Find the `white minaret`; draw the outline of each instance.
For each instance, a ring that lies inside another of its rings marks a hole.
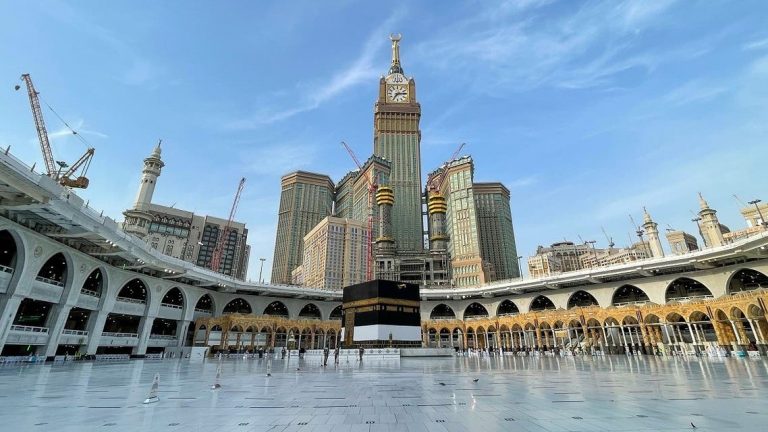
[[[664,257],[664,254],[658,231],[658,224],[654,222],[645,208],[643,208],[644,212],[644,222],[642,226],[648,236],[648,239],[650,250],[652,257],[657,258]]]
[[[141,208],[143,205],[151,203],[157,180],[161,173],[161,169],[165,166],[161,159],[161,146],[162,140],[160,140],[149,157],[144,160],[144,168],[143,168],[141,180],[135,203],[135,208]]]
[[[707,244],[704,246],[711,247],[720,246],[724,244],[724,240],[718,219],[716,215],[716,210],[710,208],[708,204],[701,194],[699,192],[699,198],[700,210],[699,215],[700,219],[700,228]]]

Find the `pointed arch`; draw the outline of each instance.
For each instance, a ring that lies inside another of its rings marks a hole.
[[[99,268],[95,268],[89,275],[85,280],[81,288],[81,292],[85,294],[91,295],[95,297],[101,297],[103,292],[104,287],[106,286],[105,279],[105,273]]]
[[[330,314],[330,320],[341,320],[343,311],[342,309],[342,305],[339,305],[333,309]]]
[[[756,270],[746,268],[736,271],[730,278],[727,287],[727,293],[731,294],[759,289],[768,289],[768,276]]]
[[[625,284],[616,289],[613,294],[611,304],[613,306],[622,306],[630,304],[641,304],[649,302],[650,300],[647,294],[641,289],[633,285]]]
[[[583,290],[580,290],[575,292],[569,297],[567,305],[567,309],[571,309],[575,307],[585,307],[594,306],[598,305],[596,298],[591,294]]]
[[[118,299],[120,298],[148,303],[149,292],[146,285],[140,278],[135,278],[125,283],[117,295]]]
[[[186,304],[186,299],[184,294],[180,288],[176,287],[173,287],[166,292],[161,301],[161,305],[169,305],[177,307],[184,308]]]
[[[665,293],[665,302],[676,301],[689,300],[693,298],[709,298],[713,297],[712,292],[702,283],[693,279],[685,277],[680,277],[671,282],[667,287]]]
[[[466,307],[464,313],[464,318],[471,318],[488,317],[488,313],[485,307],[479,303],[473,302]]]
[[[232,300],[226,304],[224,308],[222,313],[225,314],[237,313],[242,314],[251,314],[252,310],[251,305],[245,300],[239,297]]]
[[[19,254],[19,251],[23,251],[23,247],[12,232],[8,230],[0,230],[0,269],[10,269],[12,272],[21,267],[17,264],[24,264],[18,261],[23,261],[23,254]]]
[[[215,304],[213,299],[211,295],[206,293],[201,296],[196,303],[195,308],[196,311],[203,312],[211,313],[212,314],[215,310]]]
[[[439,319],[456,319],[455,313],[451,307],[443,303],[440,303],[433,308],[430,314],[430,319],[434,320]]]
[[[554,310],[556,308],[552,300],[547,297],[543,295],[539,295],[532,300],[529,309],[531,311]]]
[[[506,316],[515,315],[519,314],[519,309],[517,305],[512,301],[507,299],[501,302],[497,308],[496,315],[499,316]]]
[[[278,316],[287,318],[289,316],[288,309],[285,304],[280,301],[274,301],[267,306],[264,311],[262,315]]]
[[[63,253],[59,252],[51,256],[43,265],[38,272],[36,279],[40,281],[60,286],[65,286],[69,272],[68,263],[66,258]]]
[[[321,313],[319,309],[316,305],[312,303],[308,303],[303,307],[299,313],[299,318],[308,319],[321,319]]]

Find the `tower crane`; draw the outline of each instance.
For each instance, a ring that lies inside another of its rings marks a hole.
[[[63,186],[73,188],[87,188],[89,184],[89,180],[85,175],[95,152],[95,148],[89,147],[83,155],[74,163],[70,166],[62,161],[54,161],[51,147],[40,105],[39,94],[34,87],[33,83],[29,74],[24,74],[20,77],[26,84],[34,121],[42,152],[47,172],[46,174]],[[81,171],[81,175],[73,177],[78,171]],[[19,90],[21,86],[16,85],[14,90]],[[72,129],[73,135],[78,133]],[[57,170],[56,165],[60,166]]]
[[[445,169],[428,180],[427,187],[428,191],[434,191],[438,190],[440,182],[445,174]],[[445,168],[450,162],[456,159],[461,150],[465,147],[466,143],[461,143],[459,147],[455,150],[449,159],[441,165],[441,168]]]
[[[373,170],[371,170],[371,175],[368,177],[364,177],[367,183],[368,199],[368,207],[367,230],[368,237],[366,253],[367,257],[366,280],[373,280],[373,209],[374,197],[378,187],[373,176]],[[363,167],[356,156],[353,150],[343,141],[341,143],[352,158],[361,175],[363,174]]]
[[[615,245],[615,243],[613,241],[612,237],[609,236],[603,226],[601,226],[601,229],[608,242],[609,249],[613,248]]]
[[[229,236],[230,228],[237,210],[246,179],[243,177],[240,181],[233,202],[226,225],[223,230],[220,231],[221,234],[218,238],[213,253],[211,261],[211,271],[219,272],[222,257],[226,242]]]

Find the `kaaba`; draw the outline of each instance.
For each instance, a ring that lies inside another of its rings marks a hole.
[[[420,347],[422,342],[419,285],[386,280],[373,280],[343,288],[343,319],[344,345],[348,347]]]

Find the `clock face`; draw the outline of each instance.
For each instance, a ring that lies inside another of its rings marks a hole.
[[[388,101],[393,102],[406,102],[408,98],[408,89],[406,85],[392,85],[387,87],[387,97]]]

